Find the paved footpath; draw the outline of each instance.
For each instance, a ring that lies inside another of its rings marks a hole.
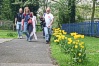
[[[56,66],[54,65],[53,65],[50,57],[49,49],[49,45],[47,44],[45,44],[45,40],[43,39],[41,35],[43,34],[39,33],[37,34],[38,38],[38,41],[33,40],[32,42],[27,42],[26,39],[12,39],[14,40],[9,39],[8,42],[7,42],[0,43],[0,66]],[[1,40],[0,41],[0,42],[4,40],[3,39]],[[7,39],[5,40],[7,41]],[[10,40],[12,41],[9,41]]]

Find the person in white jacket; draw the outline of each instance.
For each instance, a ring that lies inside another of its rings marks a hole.
[[[36,29],[37,19],[36,21],[36,16],[33,15],[33,14],[32,12],[33,17],[32,16],[32,21],[33,29],[30,35],[32,41],[33,36],[35,39],[36,40],[37,40]]]

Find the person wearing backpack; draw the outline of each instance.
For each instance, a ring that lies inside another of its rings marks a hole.
[[[29,25],[31,24],[28,23],[30,19],[31,16],[32,18],[32,15],[28,7],[25,7],[24,10],[24,15],[23,13],[24,17],[24,20],[22,24],[23,28],[23,32],[26,36],[27,37],[27,41],[31,40],[28,38],[30,37],[29,34],[30,33],[29,30]]]
[[[43,33],[43,38],[45,38],[45,34],[44,30],[45,24],[46,26],[45,20],[43,16],[40,16],[40,21],[42,22],[40,22]]]
[[[24,19],[23,15],[23,11],[21,7],[19,10],[19,14],[18,12],[15,18],[15,23],[18,35],[18,38],[21,39],[22,37],[22,20]]]

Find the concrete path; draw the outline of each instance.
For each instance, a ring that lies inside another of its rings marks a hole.
[[[11,40],[13,39],[0,39],[0,43],[6,42]]]
[[[0,43],[0,66],[56,66],[54,65],[53,65],[50,57],[49,50],[49,45],[47,44],[45,44],[45,40],[42,38],[42,34],[40,33],[37,34],[38,38],[38,41],[33,40],[32,42],[27,42],[26,39],[13,39],[13,40],[8,42]]]

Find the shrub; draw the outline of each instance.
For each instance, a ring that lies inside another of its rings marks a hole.
[[[17,35],[14,33],[10,33],[12,32],[8,33],[7,34],[8,37],[13,37]]]

